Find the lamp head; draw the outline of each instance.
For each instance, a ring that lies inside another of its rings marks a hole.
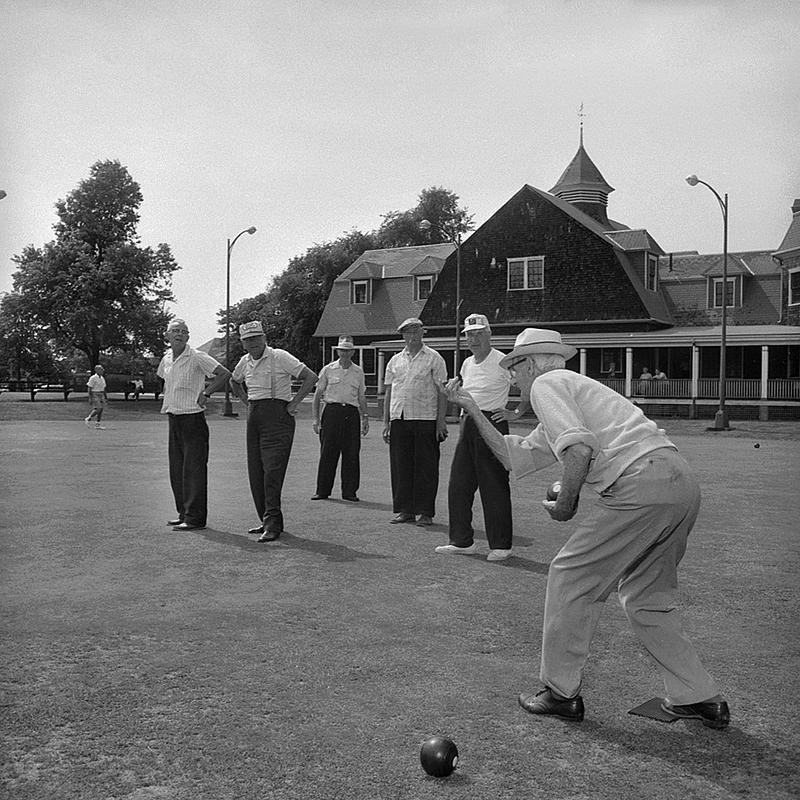
[[[251,227],[247,229],[247,233],[252,235],[253,234],[256,232],[256,228],[255,227]]]
[[[418,226],[420,230],[425,231],[429,231],[432,227],[432,223],[426,219],[420,221]]]
[[[695,174],[691,174],[685,178],[686,182],[691,186],[695,186],[700,182],[698,178]]]

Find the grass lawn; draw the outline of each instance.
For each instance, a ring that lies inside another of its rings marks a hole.
[[[475,502],[481,555],[450,557],[432,553],[447,537],[446,485],[457,427],[444,446],[435,526],[391,525],[388,456],[377,419],[363,445],[361,503],[313,502],[318,446],[311,430],[308,403],[302,408],[283,498],[287,533],[276,543],[258,544],[245,531],[257,522],[247,486],[243,419],[223,419],[218,398],[212,402],[209,527],[201,532],[175,534],[164,522],[174,514],[166,466],[166,425],[154,401],[111,401],[101,432],[84,427],[85,403],[0,395],[0,625],[2,669],[0,797],[18,800],[160,800],[516,798],[614,799],[753,798],[784,800],[799,797],[798,623],[800,423],[735,422],[731,433],[707,433],[704,421],[661,421],[700,476],[705,499],[680,575],[685,626],[731,704],[732,725],[720,733],[693,722],[660,723],[627,714],[629,709],[662,692],[658,674],[630,630],[614,595],[608,601],[585,675],[586,720],[579,724],[529,716],[516,705],[517,692],[537,688],[542,607],[548,564],[575,524],[553,522],[539,506],[555,469],[514,484],[515,556],[504,562],[488,563],[480,504]],[[419,745],[433,733],[452,737],[460,750],[459,768],[447,779],[428,778],[419,766]]]

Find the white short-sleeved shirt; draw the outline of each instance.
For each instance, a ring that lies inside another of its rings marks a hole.
[[[172,349],[168,350],[160,362],[157,373],[164,381],[164,392],[161,413],[180,414],[198,413],[203,410],[196,400],[205,388],[205,377],[211,377],[220,365],[214,358],[202,351],[196,350],[187,345],[180,355],[174,359]]]
[[[338,360],[324,366],[320,373],[318,386],[323,402],[328,403],[348,404],[360,408],[360,398],[364,396],[365,390],[365,378],[363,370],[359,365],[351,363],[347,369],[343,368]]]
[[[95,373],[90,376],[87,382],[87,387],[90,392],[103,393],[106,389],[106,382],[105,378]]]
[[[233,380],[246,383],[249,401],[277,398],[289,402],[292,398],[291,383],[292,377],[298,378],[306,365],[287,351],[266,346],[261,359],[254,359],[249,353],[244,355],[237,364],[233,372]]]
[[[500,366],[500,362],[504,355],[501,351],[493,348],[482,362],[477,363],[474,356],[470,356],[464,360],[460,370],[463,388],[469,392],[482,411],[492,411],[505,408],[507,404],[511,377],[508,370]]]
[[[547,372],[535,379],[530,392],[531,405],[540,423],[528,436],[506,435],[505,440],[514,475],[518,478],[561,460],[562,453],[569,446],[580,443],[592,448],[592,458],[585,482],[599,493],[613,484],[629,465],[647,453],[663,447],[676,448],[664,432],[637,407],[621,395],[596,380],[569,370],[561,369]]]
[[[446,380],[447,374],[445,362],[438,352],[423,344],[419,352],[413,358],[406,348],[392,357],[386,367],[384,383],[391,386],[390,419],[435,420],[438,414],[439,394],[436,384],[441,384]]]

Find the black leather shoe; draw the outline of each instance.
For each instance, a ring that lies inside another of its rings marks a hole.
[[[280,537],[282,531],[264,531],[262,535],[258,538],[257,542],[268,542],[276,540]]]
[[[665,700],[661,705],[663,710],[681,719],[700,719],[705,727],[720,729],[727,727],[730,721],[729,707],[725,700],[711,700],[685,705],[674,705]]]
[[[248,534],[252,534],[253,535],[258,534],[262,534],[264,531],[263,525],[259,525],[248,530]]]
[[[359,498],[355,495],[342,495],[342,499],[346,501],[353,502],[360,502]]]
[[[533,695],[519,694],[518,701],[521,707],[530,713],[540,715],[552,715],[575,721],[582,721],[584,717],[584,705],[580,694],[572,698],[562,698],[555,694],[549,687]]]
[[[205,528],[205,525],[196,525],[191,523],[183,522],[173,527],[173,531],[183,531],[200,530]]]
[[[179,518],[178,519],[172,520],[167,521],[166,525],[171,526],[176,526],[182,524],[183,520]]]
[[[311,500],[325,500],[329,498],[329,496],[327,495],[316,494],[311,497]]]

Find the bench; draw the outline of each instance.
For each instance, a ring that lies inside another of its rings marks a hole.
[[[64,401],[68,401],[69,395],[73,390],[71,386],[64,384],[41,384],[36,386],[31,386],[30,391],[31,401],[34,401],[36,394],[43,393],[63,393]]]

